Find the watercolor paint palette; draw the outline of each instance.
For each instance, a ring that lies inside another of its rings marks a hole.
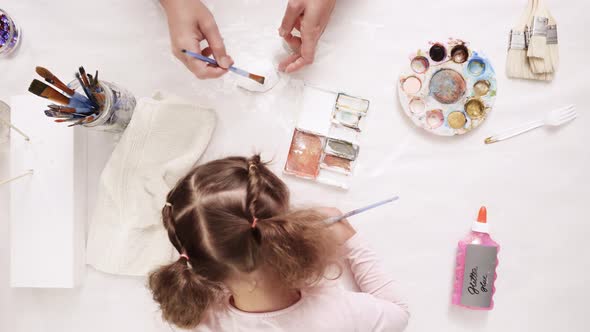
[[[306,86],[303,92],[302,109],[290,145],[287,161],[284,168],[284,173],[342,188],[347,189],[352,174],[360,151],[358,140],[360,134],[364,129],[364,123],[369,107],[369,101],[342,93],[331,92],[317,88]]]
[[[486,118],[493,106],[496,97],[497,87],[495,72],[489,60],[479,53],[469,47],[467,43],[456,39],[450,39],[445,43],[439,42],[433,43],[411,55],[399,78],[398,93],[400,102],[406,114],[418,126],[437,135],[448,136],[464,134],[479,126]]]

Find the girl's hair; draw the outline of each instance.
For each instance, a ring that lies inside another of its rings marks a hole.
[[[159,268],[149,275],[149,287],[153,293],[154,300],[159,303],[164,319],[182,328],[191,328],[199,324],[207,308],[222,298],[224,289],[223,282],[234,271],[248,273],[263,267],[272,271],[289,287],[302,288],[310,286],[320,281],[333,261],[336,246],[323,222],[325,216],[313,210],[290,210],[288,189],[285,184],[260,161],[260,156],[256,155],[251,158],[233,157],[213,161],[195,168],[185,176],[167,196],[167,202],[162,212],[164,225],[170,240],[181,256],[176,262]]]

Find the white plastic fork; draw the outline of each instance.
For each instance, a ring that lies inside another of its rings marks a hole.
[[[520,126],[509,129],[499,134],[485,138],[485,144],[490,144],[505,140],[519,135],[537,128],[545,126],[551,126],[555,127],[560,126],[570,121],[574,120],[577,116],[575,105],[570,105],[565,107],[550,111],[545,117],[544,119],[530,122]]]

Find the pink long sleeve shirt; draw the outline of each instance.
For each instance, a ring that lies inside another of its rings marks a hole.
[[[199,326],[194,330],[200,332],[241,331],[245,332],[254,331],[303,331],[307,332],[324,331],[336,331],[340,332],[353,331],[363,332],[370,331],[385,331],[390,332],[403,331],[408,323],[409,313],[406,305],[401,299],[395,281],[383,271],[374,251],[368,248],[356,234],[345,243],[345,258],[350,267],[355,280],[361,292],[348,291],[339,287],[324,285],[301,291],[301,299],[290,307],[277,311],[261,313],[251,313],[242,311],[232,306],[227,300],[219,310],[210,310]]]

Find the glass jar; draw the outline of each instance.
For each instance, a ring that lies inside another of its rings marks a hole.
[[[11,53],[17,48],[20,43],[22,35],[19,28],[8,14],[4,10],[0,9],[0,56],[7,55]]]
[[[136,104],[136,99],[129,91],[113,83],[105,81],[99,81],[99,86],[104,94],[105,100],[95,120],[84,124],[83,126],[97,130],[115,133],[119,133],[123,132],[131,120]],[[70,83],[68,86],[75,90],[81,86],[77,80]]]
[[[1,100],[0,101],[0,146],[4,143],[8,142],[10,135],[10,106]]]

